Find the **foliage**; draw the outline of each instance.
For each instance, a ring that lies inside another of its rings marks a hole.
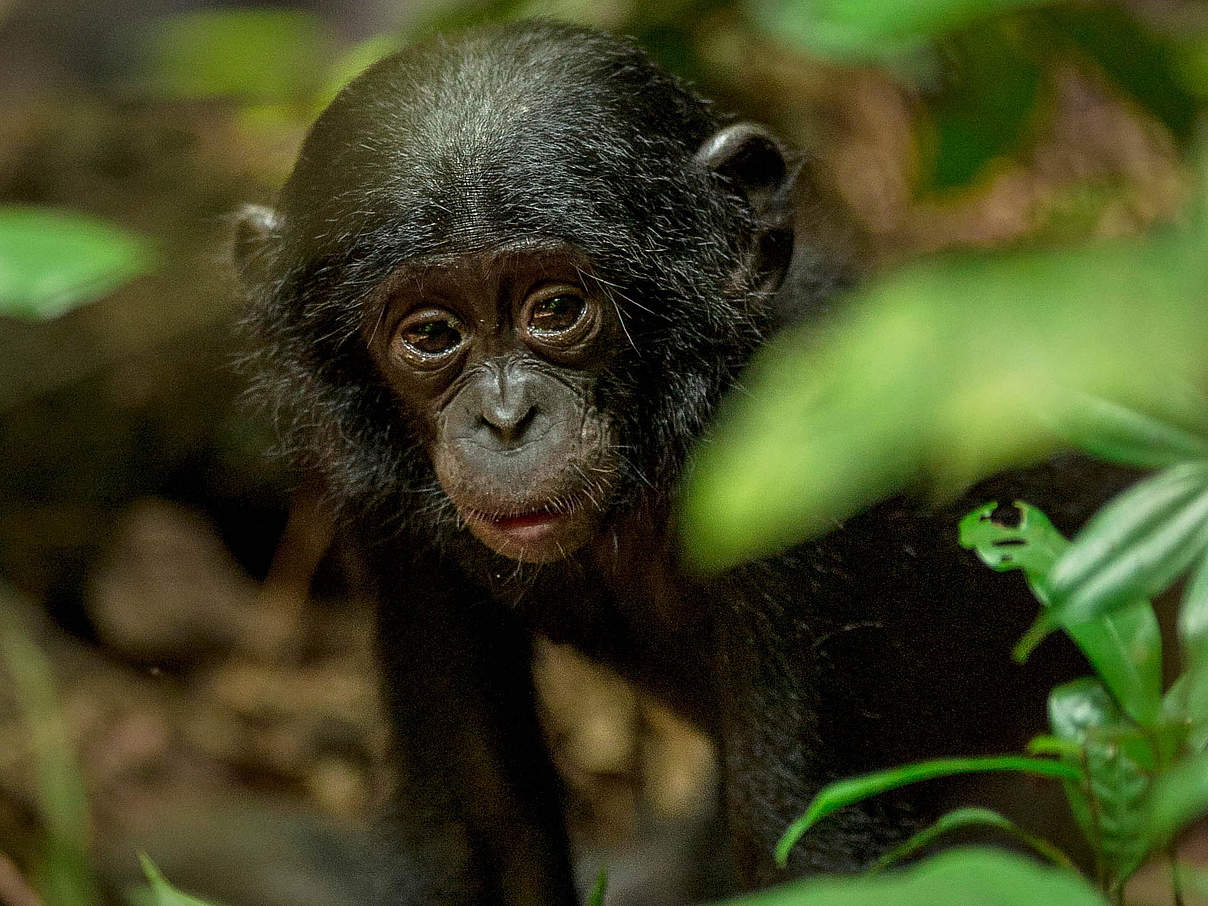
[[[1208,504],[1208,460],[1202,456],[1208,438],[1102,401],[1089,401],[1080,425],[1089,447],[1126,464],[1172,463],[1107,503],[1070,544],[1055,530],[1044,514],[1023,502],[1006,509],[991,501],[970,513],[960,525],[961,542],[995,570],[1021,570],[1043,608],[1040,619],[1016,653],[1022,660],[1049,627],[1061,626],[1078,645],[1096,674],[1053,688],[1049,698],[1049,734],[1033,740],[1025,770],[1040,773],[1032,763],[1046,764],[1048,776],[1061,778],[1073,814],[1095,853],[1097,880],[1104,891],[1118,900],[1126,880],[1149,856],[1166,848],[1182,828],[1208,811]],[[933,760],[838,782],[821,790],[805,814],[785,834],[777,851],[782,863],[803,832],[834,810],[910,782],[982,769],[1021,769],[1009,756],[998,758]],[[1149,596],[1163,592],[1189,570],[1194,571],[1182,597],[1178,626],[1185,670],[1164,694],[1161,689],[1161,643]],[[1017,838],[1020,833],[1001,816],[963,812],[949,814],[899,848],[902,854],[912,852],[952,830],[976,822],[999,827]]]
[[[1193,226],[1143,239],[1090,244],[1081,248],[942,257],[916,263],[857,291],[838,317],[821,330],[810,325],[777,338],[764,349],[744,383],[750,392],[734,398],[717,427],[715,442],[701,449],[685,500],[685,547],[702,567],[722,568],[826,531],[837,521],[905,488],[924,488],[943,496],[1003,468],[1039,459],[1070,442],[1064,424],[1078,424],[1085,394],[1130,401],[1138,409],[1163,414],[1176,425],[1198,425],[1207,418],[1196,393],[1208,331],[1203,295],[1208,283],[1208,260],[1198,251],[1208,237],[1198,220]],[[1138,312],[1146,312],[1146,331],[1137,331]]]
[[[51,209],[3,205],[0,209],[0,315],[32,319],[51,318],[105,295],[129,280],[148,271],[154,266],[155,254],[148,241],[122,229],[79,213]]]

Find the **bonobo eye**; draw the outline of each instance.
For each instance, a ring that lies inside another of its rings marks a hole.
[[[578,288],[561,284],[542,286],[527,298],[521,313],[521,327],[534,339],[541,342],[562,345],[577,342],[590,326],[589,302]]]
[[[402,347],[399,351],[411,360],[418,360],[425,363],[434,360],[442,360],[462,345],[464,337],[464,326],[456,316],[444,309],[426,308],[409,314],[399,326],[395,335],[396,344]]]
[[[537,301],[531,308],[529,314],[529,326],[532,330],[547,333],[563,332],[574,326],[582,316],[586,306],[581,296],[573,293],[564,293]]]

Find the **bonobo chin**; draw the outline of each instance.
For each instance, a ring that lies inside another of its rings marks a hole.
[[[859,869],[947,804],[948,790],[931,783],[836,813],[794,849],[786,870],[773,861],[774,843],[824,781],[912,759],[1016,748],[1033,728],[1058,664],[1013,668],[1006,654],[1035,611],[1026,589],[985,570],[955,546],[954,522],[965,503],[926,512],[896,501],[852,519],[827,537],[710,579],[681,571],[670,514],[687,456],[751,357],[790,313],[809,319],[841,271],[800,229],[799,212],[816,208],[797,178],[802,162],[763,126],[727,118],[628,41],[570,25],[533,21],[490,27],[417,46],[376,63],[344,89],[315,123],[275,204],[244,209],[234,243],[258,368],[256,391],[276,415],[287,449],[330,487],[376,586],[380,659],[395,738],[398,785],[381,904],[572,904],[576,898],[559,788],[536,717],[529,658],[534,633],[577,646],[680,709],[719,741],[723,796],[733,889],[750,889],[811,872]],[[1004,478],[975,494],[1062,500],[1072,514],[1086,483],[1048,473]]]

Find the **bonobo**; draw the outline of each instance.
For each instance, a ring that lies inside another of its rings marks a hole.
[[[324,474],[370,564],[380,602],[379,645],[399,755],[392,883],[382,903],[574,903],[557,780],[538,729],[529,661],[533,633],[576,646],[676,705],[719,740],[726,816],[738,885],[752,888],[810,872],[859,868],[946,802],[934,784],[906,790],[833,815],[794,850],[787,873],[774,866],[773,844],[823,781],[915,758],[1013,749],[1043,715],[1044,667],[1014,668],[1006,655],[1036,608],[1022,584],[984,569],[955,546],[956,516],[968,501],[929,511],[893,501],[847,522],[826,538],[706,580],[678,569],[671,502],[688,454],[745,363],[788,311],[807,315],[827,294],[820,253],[795,236],[795,163],[765,128],[724,118],[630,43],[569,25],[530,22],[487,28],[381,60],[344,89],[313,126],[275,208],[248,207],[237,228],[236,255],[262,366],[259,390],[277,411],[286,442],[306,466]],[[1078,481],[1044,471],[1029,489],[1010,479],[975,494],[1075,502]]]

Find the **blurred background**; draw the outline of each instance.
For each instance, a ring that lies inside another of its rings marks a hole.
[[[1073,248],[1089,241],[1127,241],[1187,226],[1196,197],[1199,112],[1208,89],[1208,7],[1197,0],[1126,0],[1098,3],[837,0],[460,2],[431,0],[221,5],[180,0],[113,0],[105,4],[0,1],[0,677],[0,905],[127,903],[145,850],[178,886],[235,906],[362,903],[371,817],[387,791],[367,606],[354,553],[340,548],[312,476],[294,474],[268,455],[274,436],[240,397],[237,295],[226,253],[233,213],[244,202],[272,202],[308,124],[343,82],[382,54],[433,33],[538,13],[627,33],[728,112],[767,123],[812,159],[803,231],[874,275],[938,254]],[[710,744],[636,689],[550,644],[536,666],[549,737],[568,785],[572,828],[586,881],[608,864],[613,902],[678,903],[709,890],[715,766]],[[1005,297],[1045,298],[1024,274]],[[1170,292],[1201,307],[1203,284]]]

